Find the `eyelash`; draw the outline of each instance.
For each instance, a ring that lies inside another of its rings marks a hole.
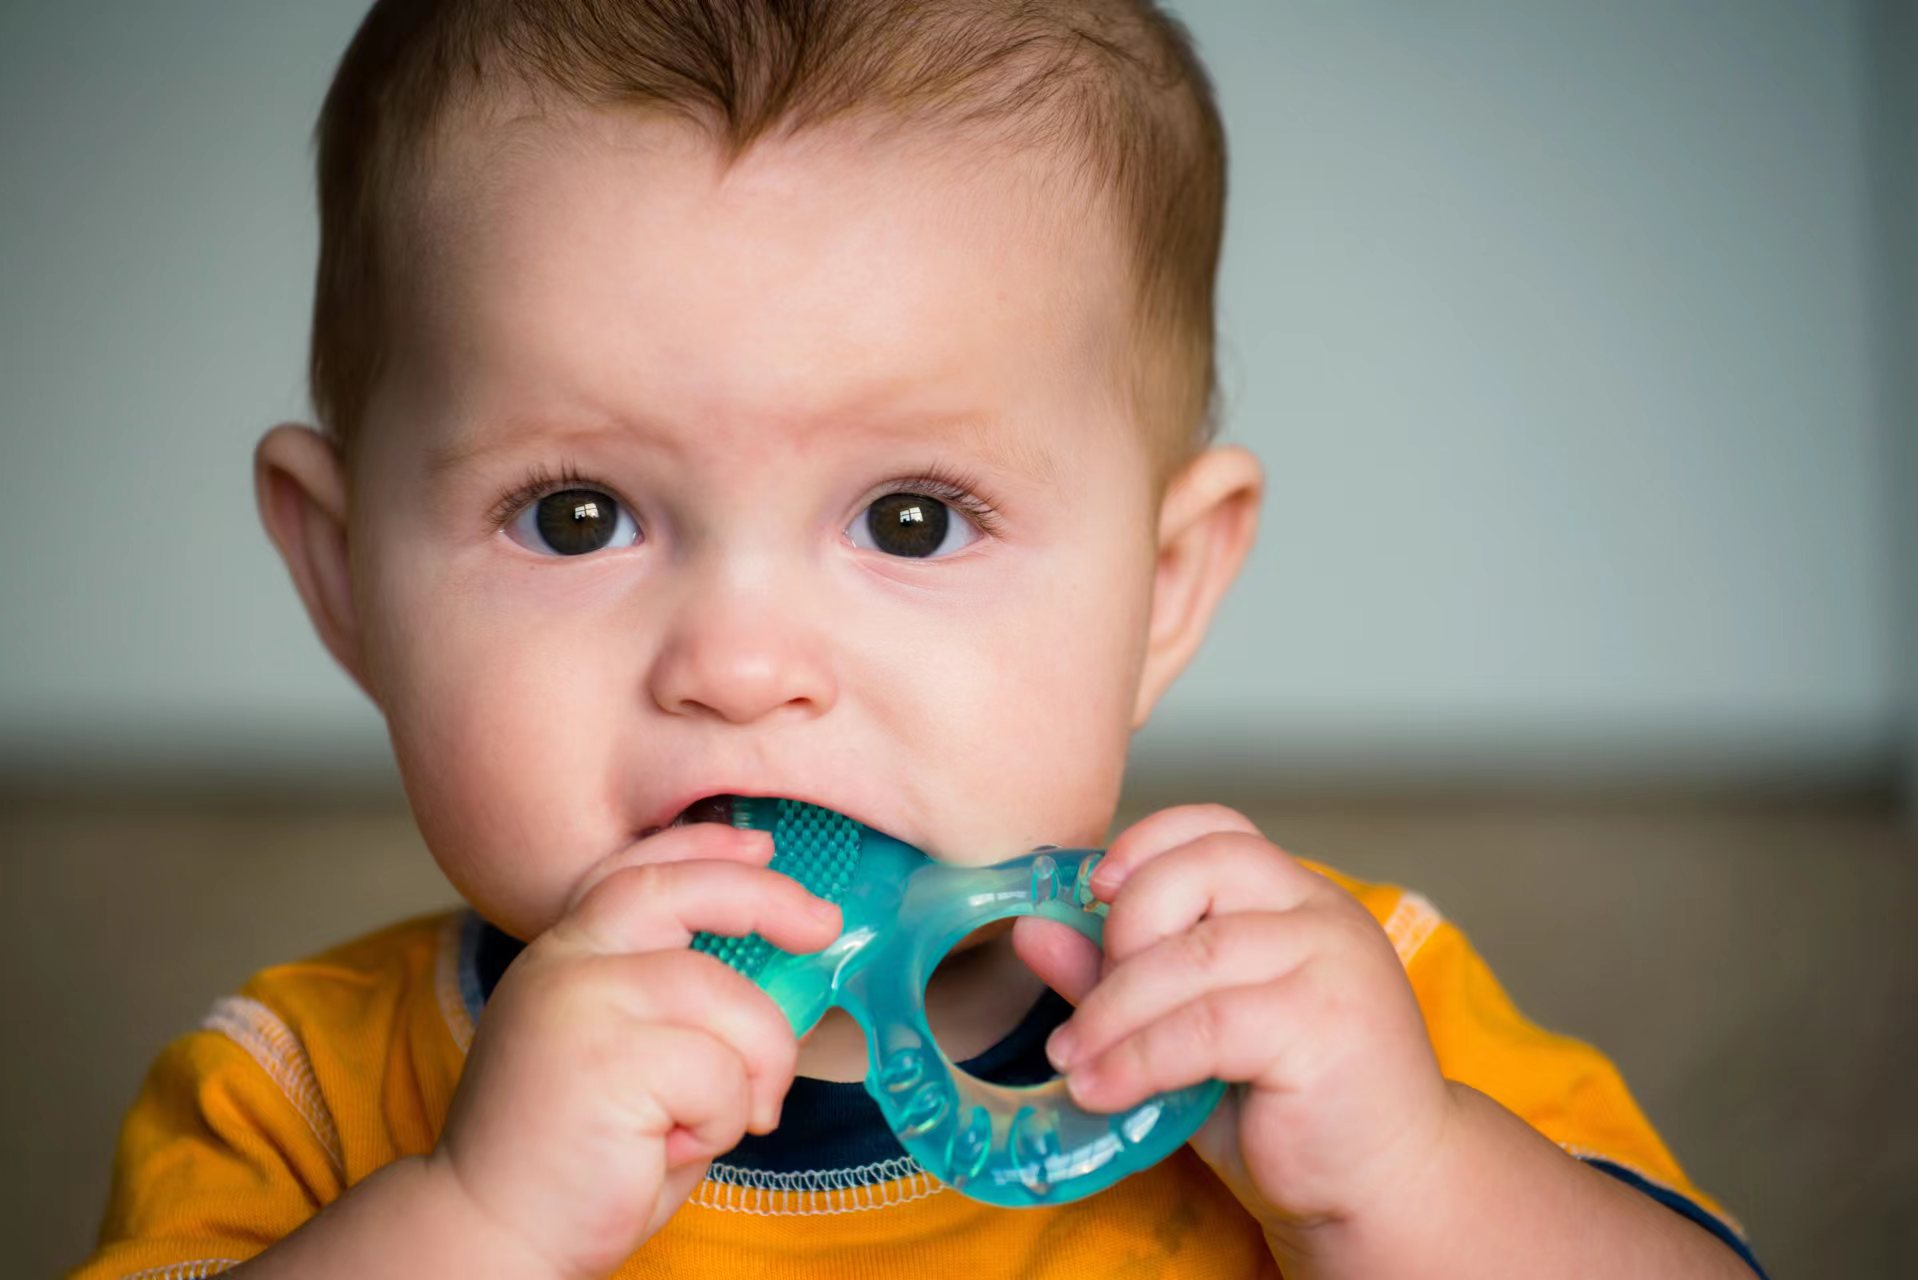
[[[548,469],[543,462],[534,464],[519,484],[500,497],[489,513],[487,523],[496,530],[504,528],[523,507],[554,492],[569,488],[604,488],[582,474],[571,461],[563,463],[557,476]]]
[[[894,492],[918,493],[933,497],[959,509],[977,526],[983,536],[995,536],[1002,526],[1001,516],[991,504],[977,495],[979,483],[968,474],[943,464],[933,464],[916,474],[889,482],[874,495],[874,500]]]
[[[914,475],[895,480],[875,494],[875,498],[894,492],[921,493],[952,505],[967,515],[985,536],[995,536],[1003,524],[1001,516],[990,503],[976,495],[977,482],[968,475],[943,464],[935,464]],[[569,460],[555,475],[542,463],[535,463],[521,482],[497,500],[488,515],[489,526],[496,531],[505,527],[523,507],[552,493],[573,487],[606,490],[604,485],[584,475]]]

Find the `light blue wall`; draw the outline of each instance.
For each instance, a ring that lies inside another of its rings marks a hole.
[[[1262,541],[1197,663],[1139,742],[1142,763],[1243,764],[1279,775],[1485,773],[1585,777],[1779,770],[1847,778],[1886,768],[1901,732],[1901,682],[1915,655],[1899,631],[1883,370],[1895,354],[1879,279],[1883,223],[1869,168],[1869,11],[1858,6],[1735,2],[1323,4],[1187,0],[1186,15],[1218,80],[1234,157],[1221,308],[1229,437],[1257,448],[1272,475]],[[380,725],[314,639],[252,512],[248,450],[267,424],[305,411],[301,374],[315,236],[307,135],[332,66],[363,9],[359,0],[292,5],[180,0],[67,5],[49,1],[0,7],[0,675],[0,763],[204,764],[238,773],[379,772],[389,767]]]
[[[1581,777],[1588,769],[1766,769],[1795,762],[1833,772],[1883,756],[1895,731],[1890,542],[1873,394],[1872,272],[1858,19],[1844,5],[1693,3],[1191,5],[1225,98],[1237,154],[1223,305],[1236,431],[1264,454],[1275,477],[1263,547],[1185,694],[1196,721],[1222,715],[1236,687],[1264,688],[1256,727],[1300,765],[1405,761],[1409,767],[1520,769]]]

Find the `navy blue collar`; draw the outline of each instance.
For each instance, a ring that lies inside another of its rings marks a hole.
[[[799,1075],[786,1097],[779,1127],[768,1135],[749,1134],[720,1160],[734,1169],[771,1173],[796,1173],[855,1169],[907,1158],[862,1083],[827,1081]],[[1042,1083],[1056,1074],[1044,1054],[1044,1043],[1051,1030],[1069,1017],[1072,1005],[1048,989],[1005,1038],[958,1066],[974,1077],[995,1083],[1017,1085]],[[473,955],[478,1001],[483,1004],[524,943],[482,921]]]

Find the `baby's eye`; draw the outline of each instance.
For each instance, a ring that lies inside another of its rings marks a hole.
[[[847,531],[855,546],[901,557],[926,558],[941,552],[958,551],[969,545],[980,535],[964,515],[956,517],[951,507],[938,499],[919,493],[894,492],[875,500],[855,519]]]
[[[630,545],[638,536],[637,524],[615,499],[601,491],[579,488],[557,490],[527,504],[506,526],[509,537],[536,553],[563,556],[583,556],[612,544]]]

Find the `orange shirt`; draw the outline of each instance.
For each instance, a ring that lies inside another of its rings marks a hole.
[[[449,1108],[483,996],[476,957],[483,924],[468,910],[405,921],[310,959],[264,970],[159,1055],[124,1122],[98,1250],[71,1275],[81,1280],[192,1280],[231,1268],[282,1238],[357,1182],[394,1159],[430,1152]],[[1030,1209],[995,1209],[943,1187],[904,1156],[843,1168],[773,1171],[718,1162],[683,1208],[616,1273],[622,1280],[695,1273],[844,1279],[925,1270],[972,1279],[1129,1274],[1175,1277],[1242,1277],[1272,1271],[1257,1227],[1188,1147],[1155,1167],[1074,1203]],[[1400,954],[1444,1073],[1491,1096],[1570,1152],[1674,1207],[1745,1253],[1734,1222],[1691,1184],[1629,1095],[1614,1065],[1589,1045],[1539,1029],[1518,1012],[1463,934],[1414,893],[1360,882],[1314,867],[1361,898]]]

